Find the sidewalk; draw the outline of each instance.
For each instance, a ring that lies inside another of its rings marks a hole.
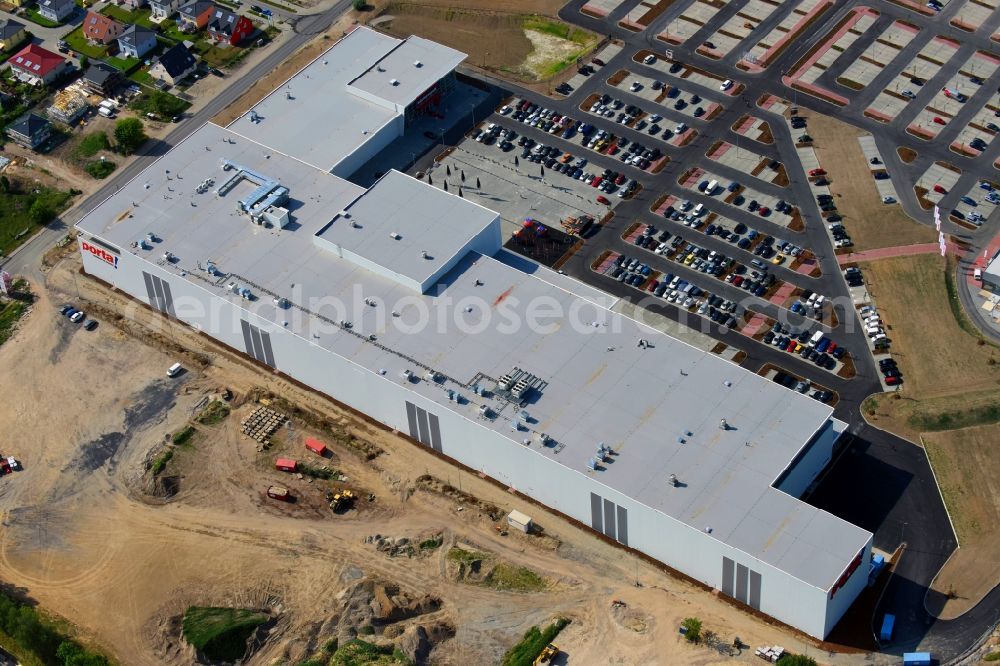
[[[938,243],[927,243],[876,249],[837,256],[839,265],[851,263],[869,261],[888,258],[926,254],[939,253],[940,249]],[[952,243],[947,243],[947,251],[956,255],[962,254],[960,248]]]

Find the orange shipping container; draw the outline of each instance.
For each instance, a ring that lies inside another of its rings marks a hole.
[[[278,458],[275,463],[275,468],[281,471],[295,472],[297,468],[297,461],[291,459],[283,458]]]
[[[321,456],[325,455],[327,451],[327,447],[320,441],[312,438],[307,438],[305,442],[305,447],[316,454]]]

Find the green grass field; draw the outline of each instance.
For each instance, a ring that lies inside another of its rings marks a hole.
[[[39,210],[44,209],[56,214],[64,210],[71,196],[70,193],[48,188],[17,187],[12,183],[11,191],[6,192],[0,191],[0,253],[8,254],[29,238],[38,224],[32,216],[32,209]]]

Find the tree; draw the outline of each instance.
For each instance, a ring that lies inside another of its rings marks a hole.
[[[358,11],[365,11],[368,6],[366,0],[353,0],[353,8]]]
[[[29,218],[33,224],[40,226],[44,225],[51,221],[56,214],[42,199],[35,199],[29,208],[28,213]]]
[[[81,71],[86,71],[89,65],[89,59],[87,55],[84,54],[79,57],[79,64]]]
[[[816,661],[810,657],[798,654],[785,654],[777,662],[778,666],[817,666]]]
[[[684,618],[680,626],[686,630],[684,636],[689,642],[696,643],[700,640],[701,634],[702,622],[697,618],[694,617]]]
[[[123,118],[118,121],[115,126],[114,135],[120,152],[127,155],[131,154],[143,144],[147,138],[141,121],[137,118]]]

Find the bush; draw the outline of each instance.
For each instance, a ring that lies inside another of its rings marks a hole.
[[[95,179],[104,179],[113,172],[114,172],[117,166],[114,162],[107,160],[95,160],[88,163],[85,168],[85,171]]]
[[[186,426],[185,428],[173,434],[172,439],[173,444],[178,445],[186,444],[196,432],[192,426]]]
[[[35,608],[12,598],[4,592],[0,592],[0,631],[11,639],[13,644],[5,646],[18,653],[22,661],[32,661],[65,666],[108,666],[108,660],[101,655],[90,652],[71,639],[62,634],[56,625],[41,617]]]
[[[694,643],[700,642],[702,623],[698,618],[690,617],[684,619],[680,626],[686,630],[684,635],[687,641]]]
[[[266,614],[256,611],[243,609],[212,607],[193,607],[188,608],[185,612],[182,624],[182,631],[184,639],[211,660],[232,662],[243,658],[247,649],[247,641],[257,628],[268,620]]]
[[[358,628],[358,633],[362,635],[372,635],[376,632],[374,628],[371,624],[367,624],[362,626]]]
[[[48,224],[55,216],[55,212],[43,199],[36,199],[31,205],[28,210],[28,216],[31,222],[36,225],[41,226]]]
[[[190,103],[163,91],[152,91],[141,95],[132,103],[132,107],[144,113],[152,113],[163,119],[167,120],[184,112],[190,107]]]
[[[147,139],[142,122],[137,118],[123,118],[116,123],[114,134],[118,149],[122,154],[129,155],[135,152]]]
[[[1000,661],[1000,651],[996,652],[993,652],[983,657],[983,661],[989,662]]]
[[[558,634],[570,621],[564,618],[559,618],[542,632],[537,626],[531,627],[525,634],[521,641],[512,647],[506,654],[501,662],[502,666],[532,666],[534,661],[546,646],[552,642]]]
[[[109,142],[106,132],[93,132],[86,135],[79,143],[75,151],[76,154],[81,157],[91,157],[95,155],[100,151],[109,149]]]
[[[804,655],[794,654],[786,654],[780,658],[777,663],[780,666],[816,666],[816,661],[810,657]]]
[[[367,10],[368,6],[366,0],[353,0],[353,8],[357,11],[363,11]]]

